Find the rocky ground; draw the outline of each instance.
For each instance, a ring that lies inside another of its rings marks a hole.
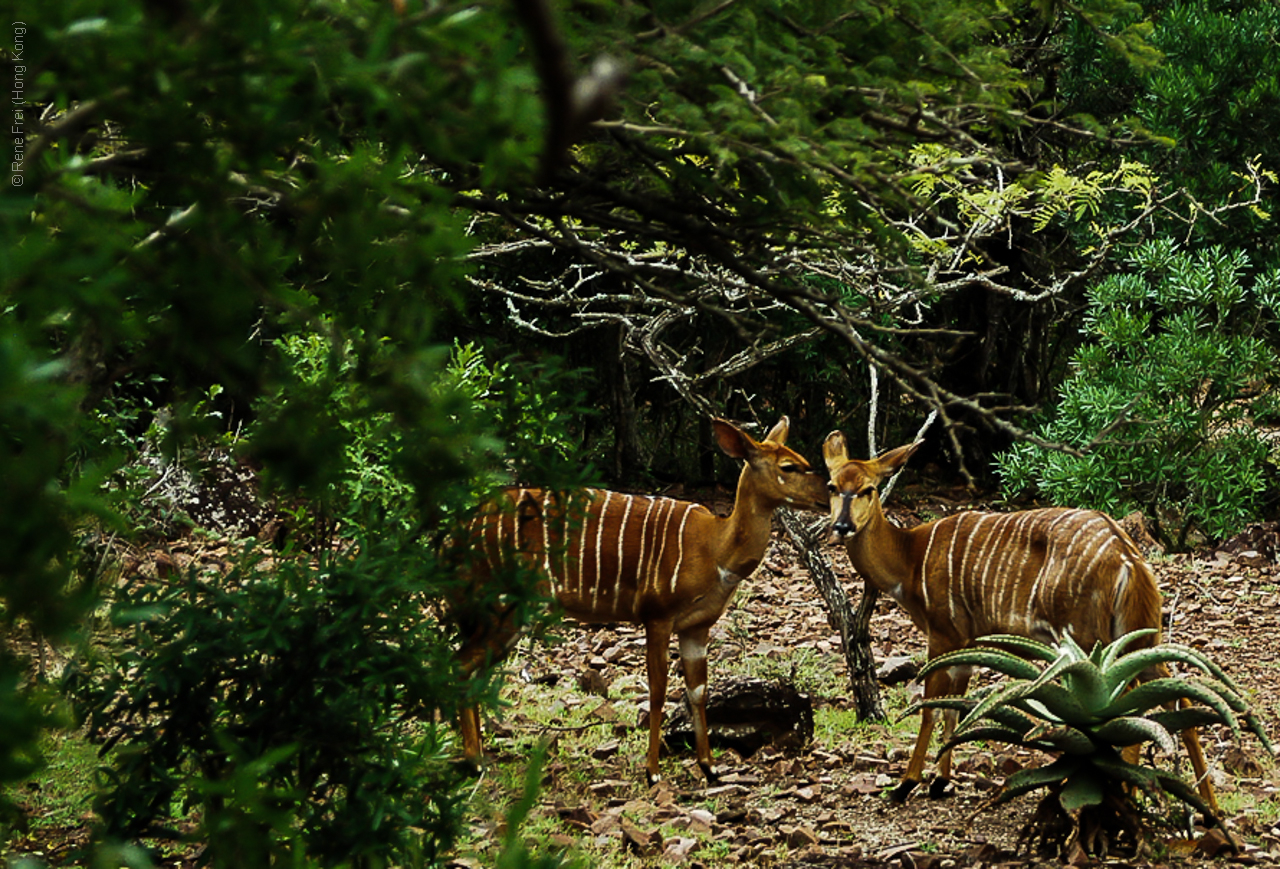
[[[718,755],[719,783],[706,787],[686,750],[671,760],[667,782],[649,791],[636,781],[643,777],[643,734],[636,711],[644,705],[643,637],[636,627],[590,630],[566,624],[561,645],[526,647],[507,694],[513,703],[491,738],[498,765],[519,761],[533,734],[556,740],[539,809],[557,841],[604,865],[745,865],[803,867],[867,866],[917,869],[1086,862],[1082,854],[1036,855],[1019,846],[1018,833],[1036,808],[1030,797],[992,809],[986,803],[1005,774],[1044,759],[970,747],[959,750],[955,795],[939,801],[917,792],[903,806],[889,802],[882,794],[903,772],[917,721],[855,725],[838,635],[829,627],[817,593],[788,545],[776,536],[773,550],[713,632],[712,681],[731,672],[793,678],[835,722],[799,751],[765,749],[745,758],[731,751]],[[1280,743],[1280,569],[1278,559],[1275,522],[1193,555],[1151,555],[1163,591],[1168,639],[1205,651],[1243,685],[1272,738]],[[1231,855],[1219,835],[1196,829],[1111,865],[1161,866],[1221,860],[1245,863],[1280,862],[1280,801],[1275,764],[1255,738],[1235,739],[1226,731],[1203,734],[1219,797],[1244,853]],[[898,606],[882,598],[872,626],[874,652],[879,660],[923,656],[921,637]],[[885,689],[884,698],[894,718],[919,688],[911,685]],[[852,596],[862,588],[838,548],[829,545],[828,552]],[[582,707],[591,709],[587,725],[566,728],[553,723]],[[576,745],[577,733],[593,723],[614,737]],[[900,522],[947,510],[936,503],[898,512]],[[485,865],[483,852],[457,860],[459,866]],[[682,685],[673,677],[668,711],[675,708]]]

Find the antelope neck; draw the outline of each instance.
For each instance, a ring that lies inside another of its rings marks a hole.
[[[858,572],[880,589],[903,602],[904,592],[912,587],[915,573],[915,560],[912,556],[913,536],[910,532],[895,526],[886,519],[877,502],[865,526],[846,539],[850,562]]]
[[[750,575],[762,559],[769,543],[773,506],[763,506],[759,498],[751,492],[751,485],[748,479],[750,468],[746,466],[738,482],[733,509],[729,516],[718,519],[718,539],[715,546],[716,563],[721,568],[743,578]]]

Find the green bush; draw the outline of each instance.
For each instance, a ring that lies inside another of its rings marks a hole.
[[[421,853],[429,863],[454,841],[460,822],[460,783],[454,770],[449,720],[457,693],[450,647],[421,598],[429,559],[405,541],[388,534],[315,556],[268,558],[247,547],[226,576],[191,570],[181,578],[135,585],[123,593],[114,610],[116,625],[131,628],[131,640],[72,670],[67,685],[86,713],[88,732],[111,750],[105,787],[95,806],[108,837],[166,836],[192,811],[218,865],[264,865],[295,850],[327,866]]]
[[[1275,423],[1275,393],[1280,365],[1280,271],[1251,275],[1247,254],[1215,247],[1202,252],[1183,251],[1167,241],[1142,244],[1130,258],[1130,271],[1103,279],[1090,289],[1084,327],[1087,341],[1075,355],[1052,416],[1039,430],[1041,437],[1077,448],[1079,456],[1020,442],[996,460],[1006,494],[1034,491],[1056,504],[1092,507],[1118,515],[1144,508],[1166,541],[1182,546],[1193,526],[1214,538],[1228,535],[1259,516],[1268,493],[1275,491],[1280,439]]]

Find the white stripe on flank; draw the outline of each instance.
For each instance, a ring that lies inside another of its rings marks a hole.
[[[976,549],[967,544],[961,560],[961,569],[966,581],[965,595],[976,612],[985,613],[985,572],[987,560],[986,550],[1000,530],[998,526],[993,532],[982,533],[983,526],[990,520],[996,517],[991,514],[981,514],[977,519],[973,530],[969,537],[969,545],[975,538],[980,541]]]
[[[676,564],[670,578],[670,593],[674,594],[677,582],[680,573],[683,557],[683,532],[689,516],[692,511],[694,505],[690,504],[685,504],[684,512],[679,526],[677,532],[678,551]]]
[[[620,601],[621,583],[624,570],[624,545],[626,538],[626,529],[632,506],[635,500],[634,496],[626,496],[626,506],[617,535],[618,539],[617,556],[617,569],[613,591],[613,610],[616,617],[624,616],[620,609]]]
[[[657,530],[658,538],[661,542],[655,551],[654,561],[650,573],[651,580],[650,585],[652,592],[656,594],[658,590],[659,576],[667,540],[667,530],[676,502],[670,499],[663,498],[659,509],[665,506],[667,509],[665,515],[659,518],[662,524]]]
[[[646,505],[644,514],[641,520],[639,548],[635,569],[635,588],[632,606],[632,618],[639,618],[639,600],[643,585],[646,570],[645,559],[645,545],[650,515],[654,502],[653,497],[645,497]]]
[[[599,517],[595,543],[595,574],[592,586],[592,597],[591,612],[595,612],[598,605],[599,593],[602,580],[602,567],[603,533],[607,510],[612,494],[608,490],[604,491],[605,498],[598,512]]]
[[[1098,563],[1106,554],[1110,546],[1116,539],[1111,533],[1109,528],[1105,527],[1095,537],[1103,537],[1100,543],[1096,544],[1094,554],[1087,567],[1081,574],[1082,577],[1086,577],[1091,576]]]
[[[573,593],[581,599],[584,584],[584,573],[589,524],[592,516],[596,492],[592,489],[585,489],[586,499],[581,527],[578,531],[578,549],[576,561],[577,583]]]
[[[1056,571],[1054,565],[1062,537],[1054,532],[1055,527],[1061,522],[1074,518],[1074,512],[1064,512],[1050,522],[1044,531],[1048,544],[1044,561],[1033,584],[1027,605],[1029,620],[1037,605],[1042,592],[1041,588],[1044,583],[1049,589],[1056,585]],[[1048,607],[1044,607],[1045,612],[1049,611]]]
[[[1036,517],[1035,513],[1028,511],[1020,513],[1014,521],[1015,526],[1006,557],[1003,560],[1000,573],[1000,582],[1002,590],[1000,611],[1005,614],[1008,621],[1007,628],[1016,632],[1012,617],[1018,593],[1022,588],[1022,578],[1025,570],[1028,550],[1029,534],[1027,527]]]
[[[972,614],[977,596],[974,592],[974,581],[977,573],[970,567],[970,555],[974,540],[978,538],[981,527],[989,516],[985,514],[963,514],[958,519],[953,533],[960,535],[965,520],[974,515],[974,524],[972,530],[964,534],[964,546],[961,550],[958,566],[951,574],[953,583],[959,584],[961,594]]]
[[[938,525],[937,523],[931,528],[922,563],[922,588],[925,593],[927,608],[928,602],[927,581],[923,581],[929,576],[930,555],[938,529]],[[952,615],[954,619],[954,607],[952,597],[950,584],[948,582],[948,600]]]
[[[1125,598],[1130,579],[1134,571],[1133,565],[1127,556],[1122,558],[1118,577],[1115,586],[1112,604],[1113,606],[1112,625],[1113,637],[1123,636],[1128,630],[1124,620],[1128,610],[1124,605]]]
[[[948,578],[949,596],[954,600],[957,587],[957,581],[961,576],[957,571],[954,558],[957,540],[961,538],[961,531],[966,514],[962,514],[953,525],[947,549],[945,574]],[[953,606],[952,611],[953,622],[955,618],[955,611]],[[962,592],[959,596],[964,601],[964,596]],[[928,567],[926,559],[926,571]]]

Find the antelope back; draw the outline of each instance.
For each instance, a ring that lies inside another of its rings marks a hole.
[[[990,633],[1010,633],[1052,641],[1068,630],[1086,650],[1096,642],[1106,643],[1136,628],[1161,628],[1161,602],[1155,579],[1137,548],[1112,518],[1096,511],[1053,508],[1002,514],[967,512],[915,529],[913,546],[923,611],[936,614],[931,620],[930,630],[954,637],[954,645]],[[1157,634],[1144,644],[1159,642]]]
[[[641,622],[668,610],[681,598],[681,585],[715,567],[706,565],[707,553],[698,541],[712,514],[702,506],[670,499],[586,489],[566,495],[539,489],[510,489],[472,523],[472,538],[490,565],[503,565],[516,558],[539,570],[544,592],[555,597],[570,617],[587,622]]]

